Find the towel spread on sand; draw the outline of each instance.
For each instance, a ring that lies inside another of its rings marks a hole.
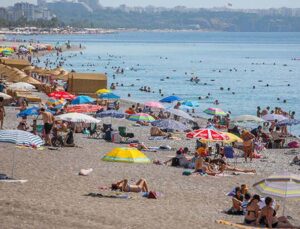
[[[96,197],[103,198],[112,198],[127,199],[129,199],[133,198],[125,194],[112,193],[110,194],[94,193],[90,193],[84,196]]]
[[[256,227],[247,226],[242,224],[234,223],[229,221],[221,220],[216,220],[216,223],[224,225],[227,225],[235,228],[246,229],[255,229]]]
[[[22,180],[8,179],[0,179],[0,182],[7,183],[25,183],[29,180]]]

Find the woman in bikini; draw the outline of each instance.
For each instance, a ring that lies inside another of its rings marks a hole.
[[[267,197],[266,196],[265,201],[266,206],[261,209],[261,211],[260,216],[259,216],[257,221],[268,228],[295,228],[294,226],[290,224],[286,218],[287,217],[282,216],[277,218],[276,215],[276,211],[272,208],[273,200],[271,197]]]
[[[250,225],[258,225],[258,219],[260,211],[259,205],[258,204],[260,200],[260,196],[256,194],[252,197],[252,198],[248,205],[247,204],[246,210],[246,214],[244,219],[244,223]]]
[[[112,183],[111,189],[114,190],[119,190],[125,192],[137,192],[135,193],[142,192],[149,192],[148,187],[146,180],[142,178],[143,179],[141,179],[133,185],[134,184],[129,184],[127,179],[122,180],[117,182],[113,184]]]

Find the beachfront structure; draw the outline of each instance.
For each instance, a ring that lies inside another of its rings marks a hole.
[[[19,69],[20,70],[25,69],[23,68],[27,67],[31,65],[27,60],[21,59],[12,59],[0,58],[0,63],[6,65],[10,67]]]
[[[78,95],[81,94],[87,95],[94,96],[96,91],[101,88],[107,88],[107,77],[105,74],[97,73],[70,73],[68,79],[68,92]]]

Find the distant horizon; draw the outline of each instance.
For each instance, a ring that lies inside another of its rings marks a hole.
[[[124,4],[130,7],[145,7],[151,5],[151,6],[160,7],[172,8],[178,6],[184,6],[188,8],[212,8],[216,7],[217,8],[226,7],[230,9],[261,9],[280,8],[284,7],[289,8],[300,8],[300,1],[296,2],[295,0],[253,0],[249,1],[241,0],[189,0],[182,1],[178,0],[163,0],[165,1],[157,0],[151,0],[153,1],[145,0],[128,0],[130,1],[122,0],[114,0],[113,2],[109,0],[100,0],[99,2],[102,6],[107,7],[117,7]],[[18,2],[27,2],[31,3],[36,4],[37,0],[1,0],[0,7],[4,7],[11,6]],[[53,0],[48,0],[48,2],[53,2]]]

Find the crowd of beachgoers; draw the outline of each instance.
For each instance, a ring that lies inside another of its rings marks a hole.
[[[116,85],[111,85],[110,89],[100,88],[95,94],[96,98],[74,95],[66,91],[68,87],[66,83],[34,74],[33,78],[52,88],[48,95],[24,84],[14,86],[3,78],[0,83],[0,135],[8,130],[17,130],[30,133],[43,140],[43,144],[28,144],[15,147],[2,139],[1,168],[8,174],[11,151],[20,150],[19,161],[14,178],[1,173],[1,180],[12,181],[18,176],[29,176],[28,181],[20,186],[12,186],[0,182],[4,194],[1,209],[5,229],[12,226],[15,214],[19,217],[17,224],[24,227],[41,226],[44,222],[51,223],[56,227],[93,227],[113,228],[118,226],[131,228],[138,227],[151,228],[160,226],[165,229],[169,224],[173,228],[186,225],[192,227],[221,228],[223,224],[213,224],[215,220],[224,219],[221,223],[229,224],[233,221],[250,226],[291,228],[300,223],[298,203],[287,201],[285,207],[280,199],[275,202],[271,191],[256,189],[252,184],[259,181],[264,183],[266,176],[285,171],[296,173],[300,160],[298,156],[299,140],[291,134],[288,127],[299,123],[294,112],[287,112],[279,107],[257,108],[257,116],[248,115],[233,117],[219,108],[211,107],[204,111],[212,117],[208,119],[196,118],[181,110],[181,106],[188,103],[175,95],[171,95],[159,101],[151,101],[143,104],[123,100],[113,93]],[[42,98],[40,103],[31,103],[24,97],[5,96],[10,91],[29,90]],[[56,62],[46,59],[45,64],[48,68],[54,65],[61,67],[64,62],[60,53],[63,50],[55,50]],[[143,196],[157,201],[143,204]],[[289,215],[280,216],[281,208],[289,210]],[[29,217],[28,222],[24,222],[30,212],[37,213],[36,217]],[[151,92],[151,88],[145,85],[140,91]],[[89,197],[104,198],[102,202]],[[122,74],[123,69],[117,69],[118,74]],[[138,178],[135,183],[131,178]],[[132,162],[132,164],[116,162]],[[248,123],[255,127],[249,128]],[[100,150],[103,161],[99,156]],[[166,102],[169,108],[165,109]]]

